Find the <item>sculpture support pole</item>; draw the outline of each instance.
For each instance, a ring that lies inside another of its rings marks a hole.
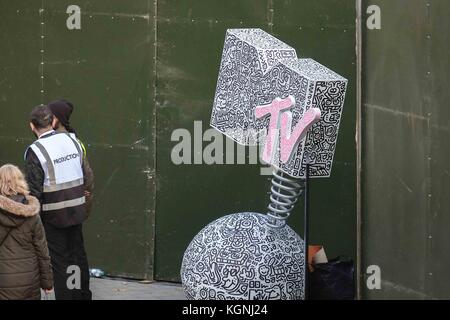
[[[308,271],[309,265],[308,261],[309,259],[309,254],[308,250],[309,244],[308,238],[309,236],[309,165],[308,157],[307,156],[306,167],[305,177],[304,198],[304,251],[305,261],[304,280],[305,278],[304,285],[304,299],[309,301],[309,269]]]

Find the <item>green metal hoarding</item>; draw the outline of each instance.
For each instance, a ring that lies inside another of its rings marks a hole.
[[[250,164],[248,155],[244,164],[174,164],[171,159],[171,151],[179,142],[172,139],[173,130],[185,128],[189,131],[194,162],[194,145],[201,144],[200,151],[211,142],[203,140],[203,133],[208,127],[225,34],[228,28],[261,28],[294,47],[300,57],[311,57],[347,78],[349,82],[331,179],[315,179],[311,186],[311,243],[324,245],[328,256],[346,255],[356,259],[356,148],[355,139],[356,103],[355,2],[350,0],[286,1],[205,1],[145,1],[141,0],[127,1],[68,1],[64,0],[24,1],[0,0],[0,35],[3,45],[0,54],[0,162],[23,163],[23,151],[34,140],[27,124],[27,115],[33,106],[62,97],[74,102],[75,110],[72,122],[88,149],[88,155],[96,175],[95,208],[85,227],[85,239],[91,266],[100,268],[112,275],[155,280],[178,281],[182,256],[191,239],[206,224],[226,214],[244,211],[266,212],[270,176],[261,175],[261,164]],[[79,5],[81,16],[81,29],[69,29],[66,24],[69,5]],[[299,202],[288,223],[302,236],[303,205]],[[200,124],[203,130],[193,130]]]

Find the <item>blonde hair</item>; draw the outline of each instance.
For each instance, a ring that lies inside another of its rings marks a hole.
[[[9,164],[7,164],[0,167],[0,194],[4,196],[10,196],[20,194],[25,195],[29,195],[29,188],[24,176],[21,170],[17,166]]]

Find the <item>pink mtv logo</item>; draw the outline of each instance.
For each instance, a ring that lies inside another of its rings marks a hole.
[[[270,119],[262,157],[263,161],[276,167],[279,168],[278,158],[275,153],[279,151],[279,157],[282,163],[286,163],[290,160],[295,146],[305,137],[312,125],[320,120],[321,112],[319,108],[312,108],[306,111],[293,129],[292,126],[292,111],[286,111],[295,105],[295,99],[292,95],[287,98],[283,99],[277,98],[267,105],[259,106],[255,107],[255,117],[258,119],[269,115]],[[279,147],[276,146],[279,142]]]

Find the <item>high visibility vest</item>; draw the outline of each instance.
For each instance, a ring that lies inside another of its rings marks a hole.
[[[85,209],[84,180],[82,167],[84,154],[82,146],[78,141],[74,134],[64,133],[52,133],[54,134],[44,136],[33,143],[30,147],[36,155],[41,165],[45,175],[43,187],[41,217],[44,222],[48,222],[57,227],[66,227],[78,224],[83,222],[85,218]]]

